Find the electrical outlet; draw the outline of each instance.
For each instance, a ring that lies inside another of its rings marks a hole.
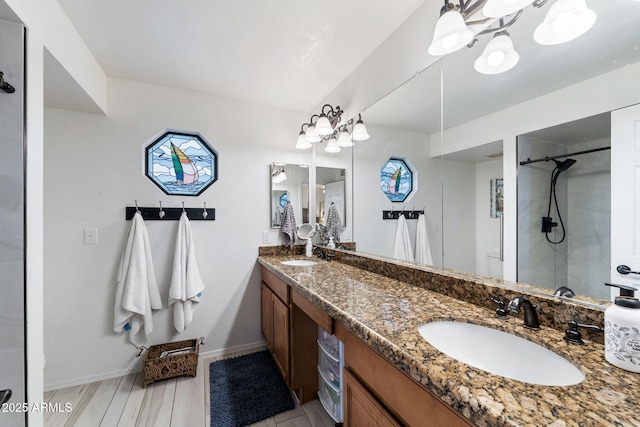
[[[265,244],[270,244],[271,242],[271,233],[268,231],[263,231],[262,236],[262,243]]]
[[[98,242],[98,229],[96,228],[85,228],[84,231],[84,243],[85,245],[92,244],[97,244]]]

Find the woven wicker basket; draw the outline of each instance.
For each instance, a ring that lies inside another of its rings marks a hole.
[[[203,342],[203,338],[200,338],[150,346],[146,354],[143,363],[142,375],[144,387],[153,382],[178,376],[189,375],[196,378],[199,352],[199,347]]]

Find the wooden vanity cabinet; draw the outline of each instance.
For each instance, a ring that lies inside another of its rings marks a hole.
[[[264,281],[261,286],[261,323],[262,333],[267,343],[267,346],[286,383],[289,384],[290,371],[289,366],[290,345],[289,344],[289,306],[276,295]]]
[[[453,409],[439,398],[393,365],[364,342],[343,327],[339,322],[335,324],[335,335],[344,343],[345,365],[344,377],[352,383],[345,391],[344,419],[346,427],[373,426],[379,425],[384,426],[400,425],[430,427],[463,427],[474,426],[471,422]],[[384,422],[368,423],[366,412],[382,414]]]
[[[369,426],[374,427],[399,427],[400,425],[386,409],[382,406],[356,377],[352,375],[348,369],[344,369],[343,373],[344,385],[344,425],[348,427]]]
[[[261,272],[262,277],[261,290],[261,328],[268,347],[286,383],[296,394],[298,401],[302,404],[317,398],[318,384],[318,372],[316,367],[318,359],[317,340],[318,335],[317,322],[310,318],[306,311],[295,305],[296,301],[301,304],[312,304],[268,270],[262,267]],[[321,312],[319,308],[313,307]]]

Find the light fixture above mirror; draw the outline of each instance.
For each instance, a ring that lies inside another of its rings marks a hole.
[[[339,125],[343,111],[339,106],[333,107],[329,104],[325,104],[322,108],[320,115],[313,115],[310,119],[308,123],[303,123],[296,143],[295,148],[300,149],[307,149],[312,147],[314,143],[326,141],[325,151],[329,153],[339,153],[343,147],[351,147],[354,141],[368,140],[369,136],[360,114],[356,123],[351,119],[343,125]]]
[[[481,55],[474,63],[475,70],[483,74],[498,74],[509,70],[518,63],[519,57],[506,30],[520,18],[524,8],[530,5],[537,8],[544,6],[550,0],[459,0],[459,5],[446,0],[434,29],[434,36],[428,51],[432,56],[442,56],[456,51],[465,46],[473,47],[478,40],[475,36],[486,34],[495,34]],[[537,26],[533,36],[535,41],[543,45],[554,45],[564,43],[579,37],[592,27],[596,19],[596,14],[587,7],[586,0],[555,0],[546,15],[544,21]]]

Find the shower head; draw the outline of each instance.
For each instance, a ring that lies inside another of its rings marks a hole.
[[[555,163],[558,170],[558,173],[563,172],[570,168],[572,165],[576,163],[576,160],[572,159],[566,159],[568,160],[560,161],[554,160]]]

